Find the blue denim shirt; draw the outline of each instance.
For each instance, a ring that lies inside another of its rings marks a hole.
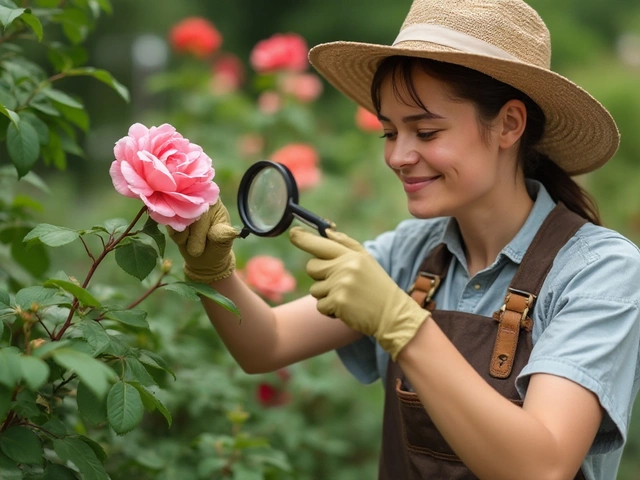
[[[633,243],[615,231],[587,223],[560,250],[542,287],[533,312],[534,328],[532,334],[534,347],[529,361],[515,381],[519,394],[524,398],[531,375],[538,373],[552,374],[570,379],[596,394],[605,412],[596,438],[583,465],[583,471],[589,480],[610,480],[615,478],[628,430],[632,406],[640,385],[640,251]],[[422,261],[435,246],[443,241],[454,256],[449,271],[435,297],[438,308],[490,316],[502,305],[508,286],[537,231],[555,204],[540,182],[528,180],[527,185],[535,204],[525,224],[511,242],[503,248],[493,264],[470,278],[456,220],[449,218],[403,221],[394,231],[383,234],[364,245],[402,289],[407,290],[412,284]],[[348,370],[362,383],[371,383],[380,378],[384,379],[389,357],[372,338],[366,337],[338,350],[338,354]]]

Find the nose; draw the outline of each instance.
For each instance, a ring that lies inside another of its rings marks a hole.
[[[407,139],[402,140],[398,137],[396,140],[388,145],[387,158],[387,163],[389,167],[395,170],[400,170],[405,167],[416,164],[421,157],[414,147],[413,142]]]

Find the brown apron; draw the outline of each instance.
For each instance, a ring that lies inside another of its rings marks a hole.
[[[515,387],[515,378],[527,363],[532,349],[531,333],[533,324],[531,312],[537,296],[558,252],[586,220],[559,204],[545,220],[528,249],[511,283],[503,306],[491,317],[454,311],[437,310],[432,299],[449,266],[452,256],[443,243],[430,253],[421,266],[414,285],[409,292],[414,299],[433,313],[433,319],[465,358],[490,385],[516,405],[523,405]],[[379,468],[379,480],[416,480],[420,479],[471,480],[478,479],[461,461],[437,430],[398,364],[390,360],[386,374],[382,449]],[[575,478],[581,480],[585,478],[580,470]]]

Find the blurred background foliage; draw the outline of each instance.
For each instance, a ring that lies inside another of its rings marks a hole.
[[[236,223],[240,222],[234,206],[239,177],[250,164],[288,143],[307,143],[319,152],[322,181],[300,195],[303,206],[335,221],[340,229],[362,241],[393,227],[406,216],[403,192],[385,171],[378,135],[355,128],[355,106],[325,83],[322,95],[311,104],[290,101],[272,114],[256,107],[261,92],[274,88],[277,78],[252,73],[248,57],[256,43],[278,32],[299,34],[311,45],[340,39],[382,43],[392,42],[409,7],[410,0],[322,0],[234,1],[208,0],[113,0],[113,14],[102,18],[87,43],[91,64],[109,71],[132,92],[129,105],[102,84],[67,79],[58,87],[83,99],[92,122],[88,134],[80,139],[86,158],[70,156],[64,172],[37,165],[35,170],[51,187],[37,216],[41,221],[80,229],[99,218],[132,217],[140,204],[115,194],[108,173],[115,143],[134,121],[152,125],[170,122],[186,137],[202,146],[213,159],[222,193]],[[235,465],[234,478],[350,479],[375,477],[381,420],[382,392],[379,385],[364,387],[352,380],[331,353],[273,374],[253,376],[243,374],[228,355],[198,305],[159,296],[145,307],[148,311],[153,333],[136,340],[164,357],[178,377],[158,379],[175,421],[169,430],[162,418],[149,417],[140,429],[125,436],[108,438],[109,432],[93,434],[108,444],[109,472],[112,478],[218,478],[224,466]],[[552,30],[553,68],[587,89],[612,112],[622,133],[622,145],[613,162],[580,180],[598,201],[605,223],[638,243],[640,231],[640,91],[640,3],[634,0],[530,0]],[[246,81],[243,90],[222,95],[213,93],[210,86],[211,66],[204,60],[174,53],[168,40],[169,31],[179,20],[196,15],[212,21],[223,37],[221,51],[236,54],[246,66]],[[287,240],[248,238],[235,243],[240,269],[254,255],[278,256],[297,280],[297,289],[284,295],[285,300],[304,294],[310,282],[304,274],[305,257],[290,247]],[[640,479],[640,409],[637,405],[618,479]],[[250,453],[258,442],[232,446],[228,439],[238,439],[238,424],[256,438],[264,437],[277,453],[266,460]],[[76,252],[63,246],[52,260],[51,271],[63,267],[70,273],[83,261]],[[101,273],[100,281],[126,287],[129,280],[114,269]],[[255,149],[241,146],[248,133],[261,140]],[[169,245],[169,256],[179,263],[178,251]]]

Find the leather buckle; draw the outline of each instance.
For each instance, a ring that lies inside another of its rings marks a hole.
[[[413,294],[416,290],[426,294],[426,296],[418,302],[423,308],[431,301],[441,282],[441,277],[430,273],[419,271],[416,280],[411,287],[408,292],[409,295],[415,298]],[[426,278],[426,282],[421,280]]]
[[[522,310],[520,322],[521,326],[525,325],[528,314],[533,305],[534,301],[536,300],[537,296],[528,292],[509,287],[507,296],[505,298],[505,302],[500,309],[500,313],[503,313],[507,310],[507,306],[511,299],[511,295],[514,294],[518,295],[522,297],[526,297],[524,310]]]

